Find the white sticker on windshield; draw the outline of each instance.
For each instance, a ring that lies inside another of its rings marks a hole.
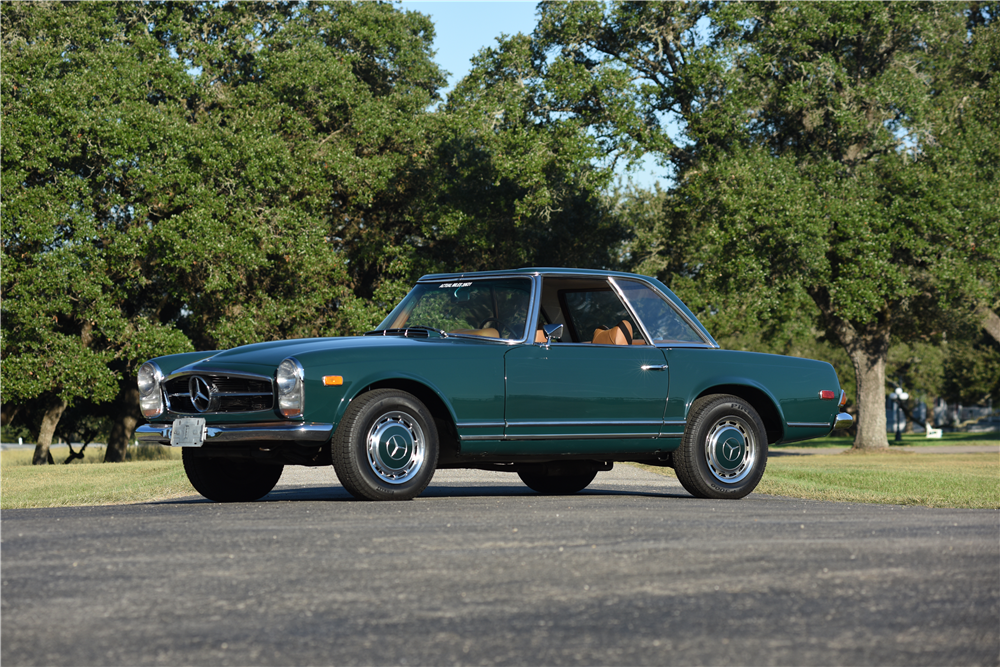
[[[463,283],[447,283],[439,285],[439,289],[444,288],[455,288],[468,287],[472,285],[472,282],[465,282]]]

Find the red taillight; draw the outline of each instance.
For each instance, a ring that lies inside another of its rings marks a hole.
[[[831,390],[821,390],[820,393],[820,398],[826,400],[833,400],[835,397],[835,392]]]

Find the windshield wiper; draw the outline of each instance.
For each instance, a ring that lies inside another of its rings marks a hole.
[[[449,334],[443,330],[433,327],[422,325],[417,325],[413,326],[409,326],[404,330],[421,330],[432,331],[438,333],[442,338],[446,338]]]
[[[428,326],[420,325],[415,325],[410,327],[380,330],[375,330],[364,333],[365,336],[375,336],[379,335],[384,336],[396,336],[409,337],[411,331],[415,334],[422,334],[424,338],[429,336],[427,332],[436,332],[440,337],[445,338],[449,337],[448,333],[440,329]]]

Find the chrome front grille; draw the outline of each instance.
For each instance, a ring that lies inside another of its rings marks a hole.
[[[237,375],[206,371],[198,373],[184,373],[167,378],[163,385],[168,410],[175,413],[186,414],[233,413],[267,410],[274,408],[274,391],[271,379],[263,376]]]

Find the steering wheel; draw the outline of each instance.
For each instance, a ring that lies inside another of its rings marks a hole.
[[[504,323],[497,318],[493,317],[488,317],[479,324],[478,329],[485,329],[490,322],[495,324],[498,331],[504,338],[514,338],[514,332]]]

